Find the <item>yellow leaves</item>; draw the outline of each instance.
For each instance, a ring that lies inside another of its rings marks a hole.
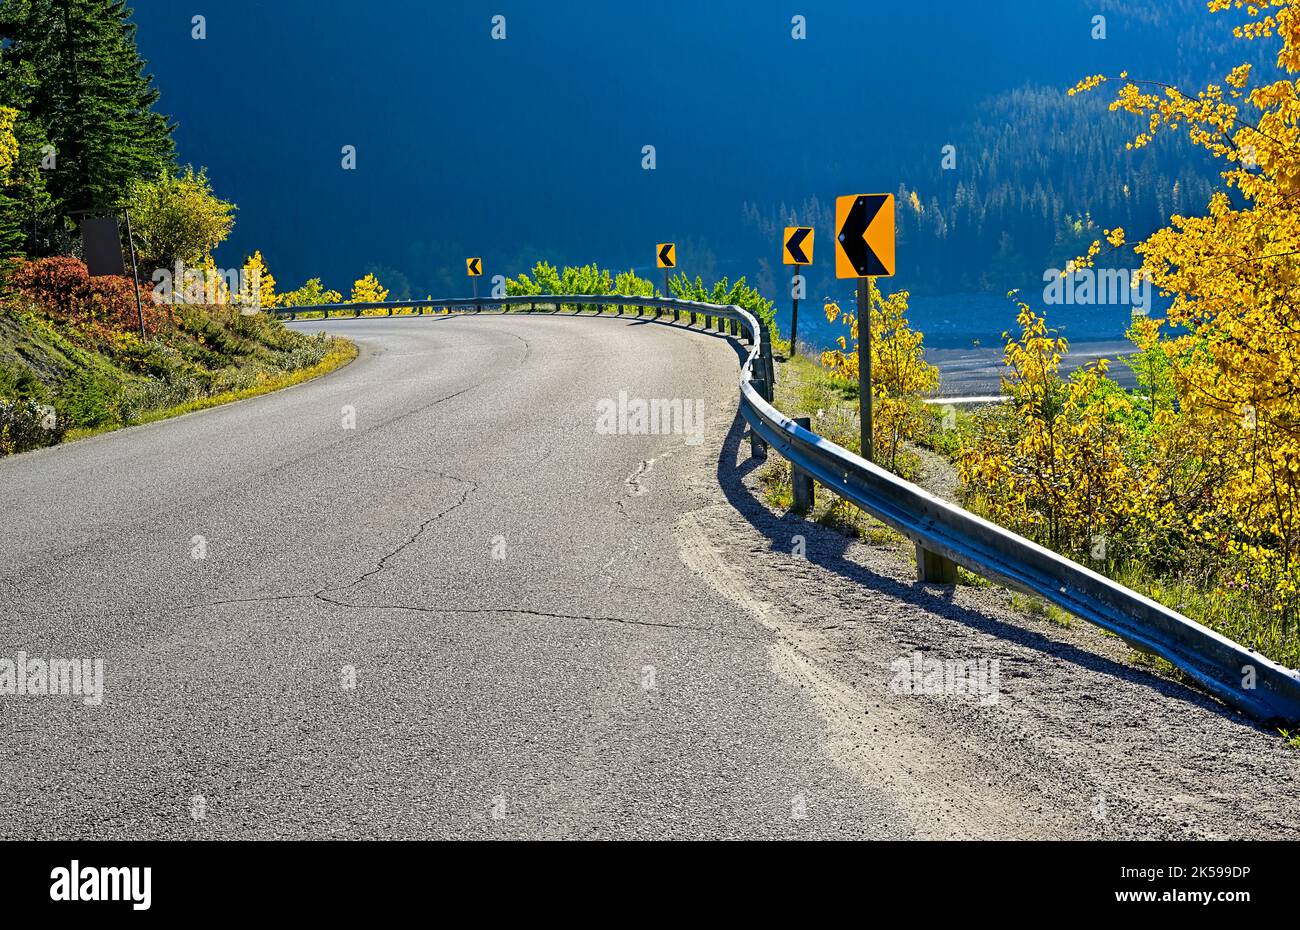
[[[229,288],[226,280],[217,267],[211,253],[205,254],[200,264],[200,270],[204,300],[208,305],[219,305],[228,303],[230,299]]]
[[[1249,63],[1244,63],[1235,67],[1224,80],[1227,84],[1239,90],[1245,87],[1248,82],[1252,67]]]
[[[1068,262],[1062,272],[1063,277],[1073,274],[1079,270],[1093,267],[1096,257],[1100,254],[1101,246],[1100,240],[1094,240],[1090,245],[1086,255],[1078,256]],[[1123,229],[1118,230],[1122,238]],[[1106,235],[1110,235],[1109,230]]]
[[[14,131],[18,114],[16,109],[0,105],[0,184],[8,183],[12,174],[12,170],[17,161],[19,153],[19,146]]]
[[[1122,247],[1125,243],[1125,230],[1121,227],[1116,227],[1115,229],[1106,231],[1105,234],[1107,240],[1113,247],[1118,248]]]
[[[259,249],[253,255],[247,259],[243,268],[243,277],[242,286],[245,292],[240,294],[240,302],[246,306],[259,307],[263,309],[269,309],[279,305],[281,297],[275,293],[276,280],[270,273]]]
[[[1072,96],[1092,90],[1109,80],[1101,73],[1084,78],[1073,87],[1067,90],[1067,95]]]
[[[873,280],[868,287],[870,313],[872,392],[875,404],[874,435],[878,462],[894,469],[903,443],[920,434],[930,422],[920,399],[938,386],[938,369],[924,361],[923,335],[911,329],[907,319],[909,293],[903,290],[884,297]],[[856,382],[859,374],[859,354],[857,346],[861,322],[854,314],[842,313],[836,303],[828,300],[824,306],[829,321],[841,320],[850,333],[837,339],[840,349],[823,352],[821,362],[833,376]],[[851,339],[854,350],[847,350]]]
[[[383,288],[373,273],[369,273],[354,283],[351,296],[348,303],[381,303],[387,299],[389,291]]]
[[[1131,460],[1123,424],[1134,415],[1132,400],[1108,380],[1106,360],[1084,367],[1069,379],[1061,377],[1060,365],[1069,345],[1023,302],[1018,307],[1019,336],[1008,338],[1005,351],[1007,373],[1002,386],[1011,399],[1007,404],[982,413],[977,431],[963,445],[957,466],[964,485],[991,518],[1069,554],[1087,557],[1097,535],[1122,536],[1158,509],[1147,493],[1152,483],[1139,477],[1136,464]]]

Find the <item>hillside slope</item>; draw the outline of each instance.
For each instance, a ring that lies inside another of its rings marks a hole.
[[[27,265],[0,299],[0,455],[20,452],[92,433],[156,419],[282,387],[329,371],[354,358],[356,349],[345,340],[323,334],[307,335],[290,330],[277,320],[263,313],[244,314],[230,305],[146,307],[146,339],[130,325],[136,318],[133,299],[124,304],[128,290],[120,280],[86,279],[84,265],[72,259],[52,259]]]

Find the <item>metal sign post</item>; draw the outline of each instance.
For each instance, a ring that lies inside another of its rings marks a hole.
[[[132,274],[140,333],[142,341],[146,338],[145,327],[142,310],[136,252],[134,245],[129,209],[124,209],[127,235],[130,251]]]
[[[794,356],[797,351],[797,321],[800,286],[806,286],[806,281],[803,277],[803,267],[812,264],[815,230],[811,227],[795,227],[785,227],[783,258],[783,264],[796,266],[796,276],[791,281],[792,313],[791,324],[790,355]]]
[[[870,324],[870,295],[871,277],[858,278],[857,302],[860,410],[861,450],[862,457],[869,461],[874,461],[872,373],[871,333]]]
[[[478,295],[477,278],[482,275],[482,260],[478,257],[466,258],[467,275],[470,276],[473,284],[473,295],[475,302],[474,308],[476,313],[481,312],[481,306],[478,302]]]
[[[664,298],[672,297],[670,289],[670,270],[676,267],[676,243],[658,243],[656,254],[657,267],[663,269],[664,281]],[[679,320],[679,311],[674,308],[674,321]],[[693,326],[695,319],[695,313],[691,312],[690,322]]]

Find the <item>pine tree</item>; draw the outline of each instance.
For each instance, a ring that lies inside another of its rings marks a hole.
[[[74,211],[110,209],[123,201],[133,179],[155,175],[172,164],[172,124],[152,109],[160,96],[144,69],[135,44],[135,29],[124,0],[6,0],[0,8],[0,39],[6,40],[0,55],[0,87],[7,99],[16,100],[54,148],[58,167],[45,173],[45,182],[59,212],[70,216]]]

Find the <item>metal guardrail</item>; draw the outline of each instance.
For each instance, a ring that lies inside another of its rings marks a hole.
[[[742,308],[664,298],[611,295],[527,295],[488,299],[461,299],[283,308],[273,311],[280,316],[323,311],[354,314],[367,309],[444,308],[451,310],[563,305],[652,309],[657,313],[725,320],[733,336],[743,327],[752,346],[741,370],[741,411],[759,451],[769,445],[790,461],[794,468],[911,539],[916,545],[920,579],[951,578],[950,563],[1016,590],[1037,596],[1120,637],[1139,650],[1161,656],[1227,704],[1266,724],[1300,723],[1300,674],[1283,666],[1090,569],[939,498],[796,424],[771,404],[772,368],[770,346],[758,321]]]

